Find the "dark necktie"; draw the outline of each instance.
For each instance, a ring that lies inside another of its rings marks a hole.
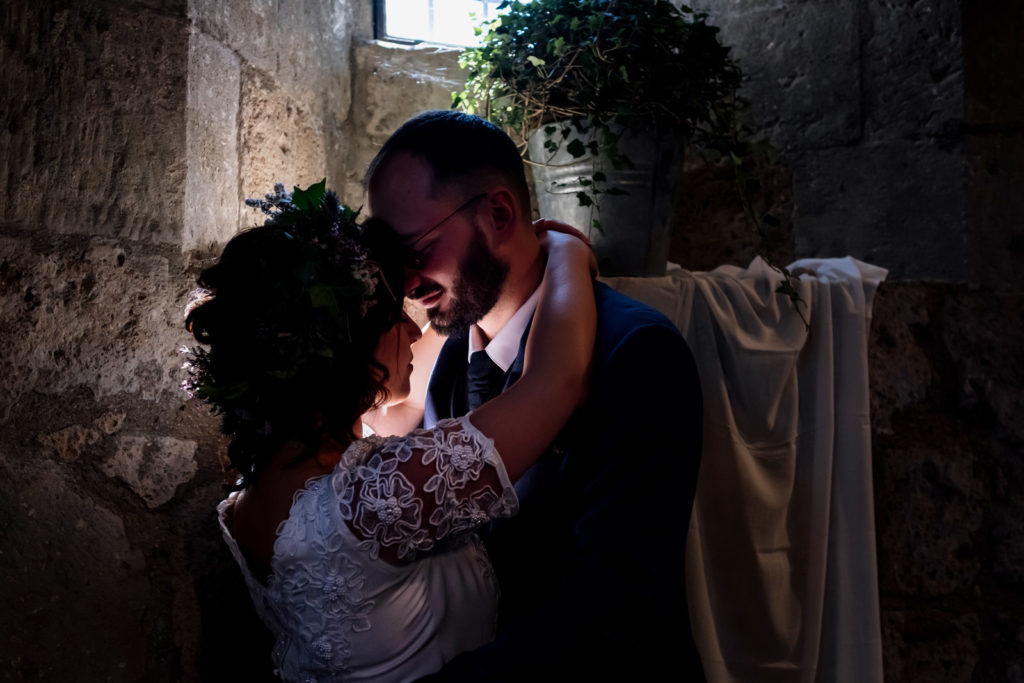
[[[485,351],[478,351],[471,354],[470,361],[467,370],[467,379],[466,384],[468,410],[472,411],[500,392],[504,373],[490,358]]]

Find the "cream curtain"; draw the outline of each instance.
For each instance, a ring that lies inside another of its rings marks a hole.
[[[802,273],[797,284],[809,331],[786,297],[773,293],[782,276],[758,258],[746,269],[726,265],[706,273],[672,268],[664,278],[608,278],[609,285],[662,311],[678,326],[693,350],[700,373],[705,403],[703,460],[687,545],[687,578],[691,620],[708,678],[713,683],[881,682],[882,666],[871,470],[867,344],[873,296],[887,271],[851,258],[798,261],[788,267]]]

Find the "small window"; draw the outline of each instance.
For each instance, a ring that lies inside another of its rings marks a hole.
[[[426,42],[453,45],[468,46],[480,44],[480,37],[475,35],[474,28],[483,22],[494,19],[499,13],[498,8],[505,0],[375,0],[374,10],[375,34],[376,38],[411,43]]]

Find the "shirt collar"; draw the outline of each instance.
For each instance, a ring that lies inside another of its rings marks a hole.
[[[539,297],[540,287],[538,287],[494,337],[485,346],[483,334],[475,324],[471,326],[469,331],[468,356],[479,350],[484,350],[490,358],[503,372],[507,372],[518,354],[522,336],[536,309]]]

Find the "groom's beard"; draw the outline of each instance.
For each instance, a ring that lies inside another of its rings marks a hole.
[[[467,334],[469,327],[485,316],[496,304],[509,271],[509,266],[492,253],[480,229],[475,227],[474,234],[462,261],[459,274],[449,298],[448,310],[444,313],[438,308],[428,309],[427,315],[432,327],[440,334],[458,338]]]

